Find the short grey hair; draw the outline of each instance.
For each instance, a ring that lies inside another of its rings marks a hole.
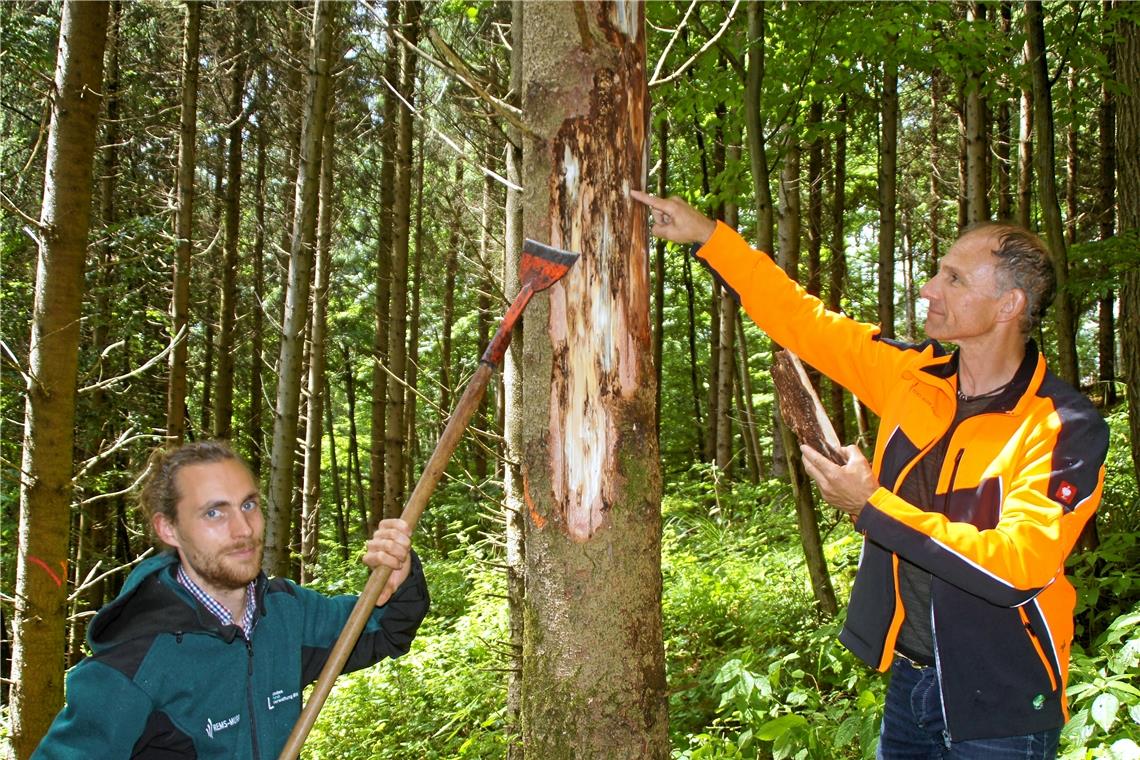
[[[1036,330],[1056,294],[1056,276],[1049,247],[1038,235],[1013,222],[999,221],[977,223],[964,228],[962,235],[984,233],[996,238],[997,246],[991,251],[999,260],[997,270],[1000,280],[999,285],[1004,292],[1015,288],[1020,290],[1026,295],[1026,307],[1020,323],[1022,334],[1028,337]]]

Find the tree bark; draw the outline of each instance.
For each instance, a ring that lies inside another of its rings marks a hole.
[[[1107,81],[1102,81],[1100,89],[1101,101],[1098,110],[1098,123],[1100,152],[1097,212],[1100,240],[1106,240],[1114,236],[1115,230],[1116,120],[1115,97]],[[1116,383],[1115,339],[1116,335],[1114,289],[1107,286],[1098,299],[1098,378],[1101,385],[1105,408],[1114,406],[1117,400]],[[1104,44],[1107,74],[1106,78],[1116,76],[1116,45],[1110,41]],[[1107,22],[1112,12],[1112,0],[1102,0],[1103,16]]]
[[[988,186],[986,164],[988,149],[982,92],[981,72],[976,68],[976,64],[967,63],[967,73],[964,92],[965,112],[966,174],[967,223],[972,224],[989,218],[987,190]],[[966,14],[967,24],[978,24],[984,21],[984,9],[978,0],[972,0],[967,5]]]
[[[186,2],[182,67],[180,130],[176,181],[177,189],[174,233],[176,241],[171,308],[172,336],[178,341],[170,355],[166,432],[171,445],[178,445],[184,440],[186,419],[187,365],[189,334],[189,302],[196,150],[196,117],[199,62],[201,4],[196,0]]]
[[[654,403],[658,444],[660,445],[662,372],[663,357],[665,292],[664,285],[667,241],[661,238],[655,240],[654,257],[654,319],[653,350],[656,384],[655,399]],[[669,119],[663,116],[660,121],[657,130],[658,154],[658,173],[656,190],[659,197],[665,197],[668,191],[669,157],[668,143],[669,137]]]
[[[997,219],[1002,220],[1011,219],[1013,211],[1012,174],[1011,168],[1012,136],[1011,98],[1006,94],[1010,85],[1010,79],[1007,73],[1002,72],[1000,79],[1000,86],[1003,94],[998,104],[997,127],[997,143],[995,149],[997,164],[997,194],[998,200]],[[1008,0],[1001,0],[999,11],[999,30],[1003,38],[1008,39],[1012,33],[1012,3]]]
[[[1123,19],[1118,22],[1116,50],[1117,79],[1121,86],[1117,108],[1118,204],[1120,233],[1140,240],[1140,24]],[[1124,274],[1120,288],[1120,333],[1122,365],[1120,375],[1124,378],[1129,411],[1129,434],[1134,470],[1140,481],[1140,265],[1134,261]]]
[[[1033,169],[1034,162],[1033,147],[1034,99],[1032,86],[1025,86],[1021,91],[1019,135],[1018,171],[1017,194],[1018,200],[1016,221],[1024,228],[1031,230]],[[1027,42],[1024,54],[1026,61],[1031,60]]]
[[[504,449],[504,511],[505,569],[508,600],[508,664],[506,707],[507,760],[523,760],[526,750],[521,740],[522,669],[526,622],[525,589],[525,535],[527,524],[525,485],[522,471],[524,399],[523,395],[522,356],[526,324],[524,319],[515,329],[515,336],[504,357],[502,378],[504,399],[503,441]],[[519,290],[519,259],[523,243],[523,205],[522,187],[523,155],[522,136],[518,128],[507,128],[505,175],[514,187],[508,187],[505,200],[503,290],[506,299],[513,301]],[[511,0],[510,104],[520,108],[523,76],[524,12],[523,0]]]
[[[224,205],[224,250],[221,274],[221,295],[219,307],[218,357],[214,406],[214,438],[230,439],[233,435],[233,409],[235,338],[238,286],[243,132],[247,119],[243,112],[246,88],[247,56],[245,50],[253,43],[252,18],[247,4],[239,1],[233,7],[234,14],[231,45],[229,52],[232,67],[227,118],[229,122]]]
[[[264,264],[265,260],[266,160],[268,137],[264,112],[258,114],[256,132],[257,147],[255,177],[255,227],[252,253],[254,306],[250,316],[250,375],[249,398],[249,464],[256,482],[261,482],[262,464],[265,448],[265,439],[263,421],[263,391],[265,281]],[[264,92],[265,78],[264,71],[259,79],[259,88]]]
[[[332,407],[331,382],[326,372],[323,392],[324,398],[324,425],[328,439],[329,465],[333,490],[333,500],[335,508],[335,523],[339,555],[342,561],[347,562],[349,558],[348,510],[345,505],[345,500],[337,454],[337,446]]]
[[[450,227],[445,255],[445,279],[443,297],[441,337],[440,381],[441,391],[440,400],[441,418],[439,423],[440,433],[446,424],[446,416],[453,406],[452,395],[455,389],[456,377],[453,356],[453,335],[455,311],[455,302],[458,268],[458,254],[460,225],[454,224]],[[458,189],[462,187],[463,177],[463,164],[457,161],[455,169],[454,187]]]
[[[626,187],[647,177],[648,99],[645,65],[646,43],[643,5],[541,3],[528,5],[524,19],[523,106],[534,132],[524,144],[524,228],[530,237],[582,253],[569,275],[531,303],[524,339],[527,368],[522,426],[524,497],[530,516],[526,537],[526,629],[523,658],[522,731],[528,757],[558,760],[585,757],[669,758],[661,610],[660,479],[654,424],[647,227],[643,214],[629,204]]]
[[[832,215],[831,254],[827,300],[828,309],[842,314],[842,299],[847,271],[845,247],[846,169],[846,150],[848,111],[847,98],[845,93],[840,99],[836,114],[836,120],[839,126],[835,139],[834,162],[834,193]],[[845,400],[845,389],[839,384],[829,380],[831,391],[831,420],[841,442],[848,442]],[[936,195],[932,205],[932,226],[935,222],[938,204]],[[932,250],[936,243],[936,235],[932,235]],[[933,114],[938,109],[932,109]]]
[[[749,363],[749,353],[740,310],[736,309],[737,353],[738,378],[741,392],[741,407],[744,417],[743,429],[750,458],[750,472],[753,483],[759,483],[765,476],[763,457],[758,435],[757,416],[753,401],[753,391]]]
[[[384,516],[386,458],[388,378],[392,265],[396,151],[400,105],[394,93],[386,92],[380,143],[381,157],[375,300],[376,327],[373,346],[372,387],[370,418],[369,524],[374,527]],[[401,47],[395,34],[399,19],[400,4],[395,0],[385,2],[386,25],[385,40],[386,48],[384,74],[386,81],[394,83],[399,81]]]
[[[1044,217],[1046,235],[1051,251],[1057,286],[1057,295],[1054,303],[1060,376],[1074,387],[1080,388],[1080,381],[1076,348],[1076,318],[1073,299],[1069,289],[1068,262],[1063,227],[1057,195],[1055,174],[1053,108],[1045,54],[1046,49],[1041,4],[1040,0],[1028,0],[1025,5],[1027,43],[1033,82],[1034,102],[1034,125],[1038,140],[1036,151],[1036,166],[1042,212]]]
[[[307,321],[311,271],[313,263],[321,150],[326,114],[325,110],[329,78],[333,4],[326,0],[316,0],[313,18],[305,117],[302,124],[300,158],[295,189],[293,228],[290,249],[288,283],[278,363],[278,378],[266,518],[265,566],[268,573],[284,576],[289,572],[289,545],[291,533],[292,507],[302,366],[303,332]]]
[[[29,757],[63,703],[67,563],[75,424],[75,405],[81,309],[92,196],[93,162],[101,98],[108,11],[107,2],[64,2],[62,10],[46,155],[43,197],[38,229],[39,245],[30,336],[19,510],[11,688],[9,706],[11,745],[18,759]]]
[[[348,465],[352,484],[355,488],[357,506],[360,511],[360,517],[358,526],[359,536],[363,539],[369,535],[370,515],[369,503],[364,489],[359,440],[356,421],[356,382],[350,352],[347,344],[341,344],[343,360],[343,381],[345,389],[349,428]]]
[[[407,455],[406,478],[405,485],[408,493],[414,488],[417,479],[416,464],[422,460],[417,432],[417,400],[422,292],[422,278],[423,262],[425,255],[423,233],[423,206],[424,186],[423,179],[425,155],[423,128],[417,131],[416,189],[417,196],[415,212],[416,228],[414,237],[411,290],[411,306],[407,345],[408,367],[405,391],[405,436]]]
[[[889,53],[883,65],[879,186],[878,311],[881,335],[886,338],[895,337],[894,322],[895,317],[894,298],[894,252],[896,240],[897,180],[898,125],[899,117],[898,92],[898,64]]]
[[[332,113],[334,96],[330,94],[326,108],[329,112],[324,132],[319,185],[318,227],[309,334],[309,353],[307,387],[307,401],[301,520],[301,583],[309,583],[317,561],[320,535],[322,449],[326,381],[326,345],[329,274],[332,262],[331,244],[336,120]]]
[[[387,399],[386,403],[383,517],[398,517],[403,507],[405,490],[404,469],[405,389],[407,369],[406,340],[407,336],[408,275],[413,165],[413,116],[407,107],[399,107],[395,160],[395,191],[392,224],[393,230],[391,268],[391,297],[389,313]],[[411,104],[415,102],[416,55],[405,49],[401,53],[400,81],[398,88],[404,100]],[[403,0],[402,24],[404,37],[414,46],[418,40],[421,5],[420,0]]]

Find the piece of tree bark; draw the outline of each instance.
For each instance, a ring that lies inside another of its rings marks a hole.
[[[786,349],[776,352],[771,374],[778,393],[780,412],[800,442],[823,454],[835,464],[846,465],[846,459],[840,451],[842,445],[811,383],[804,365],[795,354]]]
[[[38,252],[29,348],[19,506],[11,688],[9,696],[10,741],[17,758],[29,757],[63,703],[63,672],[66,624],[67,572],[75,424],[75,404],[84,274],[92,196],[93,161],[103,85],[102,76],[109,3],[72,1],[63,3],[46,151],[43,198],[38,226]]]

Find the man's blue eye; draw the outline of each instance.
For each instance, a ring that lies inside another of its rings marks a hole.
[[[255,511],[258,507],[258,501],[250,499],[242,503],[241,508],[242,511],[246,512]]]
[[[217,509],[209,509],[205,514],[206,517],[212,519],[217,517],[220,515],[220,511]]]

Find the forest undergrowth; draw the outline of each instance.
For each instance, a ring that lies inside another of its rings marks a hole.
[[[708,468],[700,466],[670,478],[663,503],[663,560],[665,641],[673,757],[679,760],[746,758],[873,758],[886,679],[864,666],[837,642],[839,620],[826,620],[817,613],[799,544],[790,492],[781,481],[725,487]],[[509,660],[506,590],[495,544],[482,538],[492,525],[473,525],[462,516],[473,512],[467,490],[454,483],[442,492],[425,519],[424,559],[433,598],[433,610],[408,656],[339,680],[307,745],[306,757],[348,760],[402,758],[505,758],[511,737],[506,708]],[[1079,595],[1069,694],[1072,717],[1062,736],[1061,758],[1140,759],[1140,501],[1128,462],[1123,412],[1112,415],[1113,444],[1100,520],[1100,549],[1074,557],[1069,570]],[[861,543],[849,524],[828,508],[820,515],[829,566],[839,599],[846,601]],[[351,592],[364,580],[357,564],[332,562],[325,565],[316,585],[329,592]]]

